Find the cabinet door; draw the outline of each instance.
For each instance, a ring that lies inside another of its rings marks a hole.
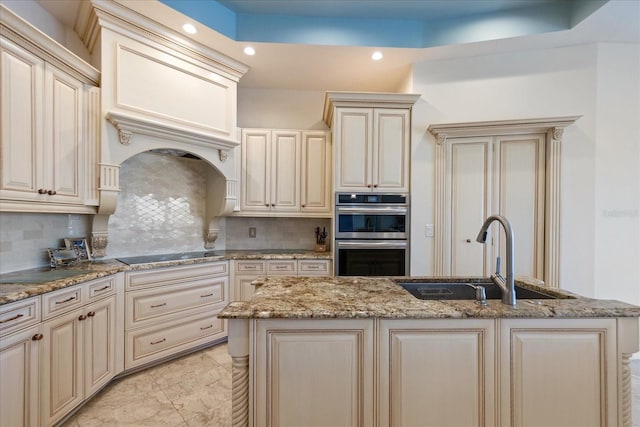
[[[501,321],[501,332],[500,379],[501,425],[514,427],[545,426],[585,427],[590,426],[617,426],[617,359],[615,319],[510,319]]]
[[[46,200],[83,204],[83,189],[79,188],[83,180],[83,154],[84,156],[82,133],[83,120],[82,113],[83,83],[47,64],[45,78],[45,126],[44,159],[43,168],[45,172],[45,188],[53,190],[54,194]]]
[[[252,297],[255,292],[255,287],[251,283],[258,276],[236,276],[234,279],[234,301],[247,301],[252,298]]]
[[[363,108],[337,108],[336,113],[334,135],[335,149],[335,191],[369,191],[372,187],[372,169],[373,119],[373,109]]]
[[[302,132],[302,138],[301,187],[301,212],[330,213],[331,209],[331,176],[332,172],[330,134],[327,132]]]
[[[116,326],[115,303],[116,299],[115,295],[96,302],[87,306],[85,310],[87,318],[84,325],[84,397],[87,398],[97,391],[113,378],[115,374],[115,330]]]
[[[271,184],[270,167],[271,163],[270,140],[270,130],[243,130],[242,135],[241,150],[242,148],[241,159],[242,181],[241,210],[250,211],[269,211],[271,202],[270,194]]]
[[[296,212],[300,210],[300,192],[299,188],[300,178],[300,133],[296,131],[272,131],[271,140],[271,162],[270,169],[271,181],[270,202],[271,210],[277,211]]]
[[[379,190],[405,192],[409,190],[410,134],[410,111],[406,109],[374,109],[374,131],[372,157],[372,182],[374,189]]]
[[[284,427],[369,426],[374,425],[373,382],[374,365],[373,338],[373,320],[310,320],[256,320],[256,328],[254,356],[255,370],[255,424],[261,426],[267,425]]]
[[[40,362],[40,416],[42,425],[50,425],[59,420],[72,409],[83,401],[83,377],[82,373],[83,353],[83,331],[84,321],[80,319],[84,316],[82,310],[75,310],[42,323],[42,350]]]
[[[0,425],[5,426],[39,426],[38,413],[39,379],[38,367],[39,345],[39,327],[35,326],[2,338],[0,345],[0,370],[2,378],[0,382]]]
[[[495,425],[494,347],[495,343],[495,324],[493,320],[383,320],[380,324],[380,362],[379,377],[380,391],[379,395],[380,425],[391,426],[431,426],[446,427]]]
[[[42,196],[38,194],[42,180],[40,164],[42,160],[43,105],[42,101],[44,74],[44,63],[38,58],[21,49],[4,39],[0,39],[0,109],[1,113],[0,132],[0,154],[1,168],[0,197],[6,199],[37,200]]]

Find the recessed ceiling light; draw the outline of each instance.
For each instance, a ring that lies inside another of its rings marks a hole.
[[[182,28],[185,32],[189,34],[194,34],[198,31],[197,30],[194,25],[190,23],[185,23]]]
[[[379,51],[375,51],[372,55],[371,58],[376,61],[381,60],[383,58],[383,54]]]
[[[256,52],[254,48],[250,46],[248,46],[244,48],[244,53],[247,55],[251,56],[255,55]]]

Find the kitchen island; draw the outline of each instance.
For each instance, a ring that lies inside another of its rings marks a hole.
[[[233,426],[390,426],[631,426],[631,385],[629,357],[638,350],[638,307],[616,301],[596,300],[545,287],[530,281],[519,281],[520,286],[553,294],[557,299],[521,299],[512,307],[493,299],[483,306],[471,300],[418,300],[397,283],[401,278],[351,277],[314,278],[274,277],[256,280],[256,293],[250,301],[230,303],[219,316],[229,319],[229,352],[233,359]],[[479,283],[484,279],[460,279],[460,281]],[[425,278],[410,277],[402,281],[421,281]]]

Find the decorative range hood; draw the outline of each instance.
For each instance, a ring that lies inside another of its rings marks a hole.
[[[237,127],[237,83],[248,67],[161,24],[119,2],[103,0],[82,3],[75,29],[91,54],[102,66],[100,111],[103,118],[101,122],[100,179],[100,208],[93,221],[92,240],[95,256],[105,256],[108,239],[108,218],[115,212],[119,187],[119,168],[121,163],[139,153],[152,150],[175,150],[190,153],[208,162],[215,172],[213,186],[218,187],[208,194],[204,236],[205,248],[211,248],[217,235],[219,217],[233,211],[237,204],[235,148],[239,145],[239,133]]]

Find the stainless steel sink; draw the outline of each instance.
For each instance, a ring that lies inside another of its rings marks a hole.
[[[489,282],[478,283],[452,282],[398,282],[399,285],[412,294],[416,298],[424,300],[476,300],[476,287],[481,286],[485,288],[486,296],[487,299],[501,299],[502,295],[500,288],[496,284]],[[557,299],[562,297],[552,295],[515,285],[517,299]]]

